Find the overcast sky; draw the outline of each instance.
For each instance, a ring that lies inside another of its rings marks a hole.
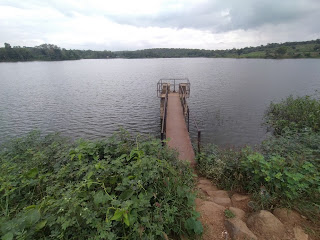
[[[130,50],[150,48],[189,48],[212,49],[226,49],[260,45],[275,42],[298,41],[311,40],[320,38],[320,0],[51,0],[0,0],[0,44],[7,42],[14,46],[35,46],[44,43],[51,43],[68,49],[121,50]]]

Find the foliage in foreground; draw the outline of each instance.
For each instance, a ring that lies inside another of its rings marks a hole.
[[[258,150],[247,147],[240,150],[228,149],[220,149],[214,146],[208,146],[198,157],[198,168],[201,174],[213,180],[222,187],[232,190],[252,193],[256,201],[256,208],[272,208],[278,206],[293,207],[297,208],[305,214],[317,221],[320,215],[320,144],[319,119],[314,118],[319,112],[320,101],[307,97],[294,99],[291,95],[289,98],[277,104],[272,103],[269,108],[267,117],[272,125],[276,130],[276,135],[271,137],[262,143]]]
[[[35,132],[26,137],[17,139],[2,147],[0,154],[1,209],[0,222],[0,232],[3,239],[145,239],[164,239],[168,236],[201,234],[203,226],[197,220],[198,214],[194,211],[193,176],[189,167],[178,161],[174,153],[162,147],[158,140],[152,139],[138,141],[134,140],[125,133],[120,133],[107,140],[92,142],[81,140],[74,145],[57,135],[50,135],[43,137]]]

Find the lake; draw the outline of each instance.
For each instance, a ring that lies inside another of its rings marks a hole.
[[[34,129],[38,129],[45,133],[58,132],[65,136],[73,138],[98,139],[108,136],[121,127],[133,133],[140,133],[153,135],[159,137],[160,127],[160,119],[159,100],[156,93],[156,83],[161,78],[188,77],[191,83],[191,95],[189,99],[190,111],[193,117],[197,119],[198,124],[202,131],[203,142],[216,144],[222,146],[228,145],[241,146],[246,144],[253,145],[259,143],[268,135],[266,127],[262,125],[265,111],[271,101],[278,101],[291,94],[296,95],[315,94],[315,90],[320,89],[320,59],[288,59],[284,60],[183,58],[181,59],[117,59],[41,62],[0,63],[0,143],[14,136],[21,136]],[[197,135],[191,124],[191,134],[193,138]]]

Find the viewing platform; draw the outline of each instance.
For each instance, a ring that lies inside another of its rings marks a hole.
[[[168,142],[167,141],[168,147],[176,150],[179,154],[179,159],[181,160],[190,162],[191,166],[195,167],[195,155],[191,141],[189,133],[189,129],[190,115],[189,107],[187,103],[187,99],[190,95],[190,81],[186,78],[181,79],[160,79],[157,85],[157,95],[160,99],[160,107],[161,129],[161,139],[164,143],[167,138]],[[201,134],[195,121],[194,120],[198,133],[198,151],[200,151],[200,142]]]

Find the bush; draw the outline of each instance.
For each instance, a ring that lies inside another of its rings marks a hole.
[[[279,103],[271,103],[267,111],[266,116],[266,123],[272,127],[273,127],[276,135],[281,135],[286,129],[296,131],[300,131],[306,128],[310,128],[314,131],[318,132],[320,129],[320,100],[307,96],[294,98],[293,96],[289,96],[289,97]]]
[[[200,174],[212,179],[219,187],[235,191],[253,193],[256,197],[256,201],[260,204],[262,208],[267,208],[271,206],[292,203],[302,200],[307,200],[315,204],[320,205],[320,177],[319,158],[314,157],[319,154],[319,149],[311,149],[304,146],[303,152],[309,152],[309,156],[305,156],[301,155],[297,152],[286,152],[284,148],[287,139],[278,140],[270,139],[263,144],[264,152],[268,149],[268,152],[264,155],[247,147],[237,151],[231,149],[217,150],[217,148],[213,148],[205,150],[198,157],[198,167]],[[277,150],[283,147],[280,152]],[[317,155],[312,154],[313,150]],[[277,149],[273,152],[269,150]]]
[[[160,141],[154,139],[134,140],[126,133],[122,132],[104,141],[88,141],[80,140],[76,143],[72,144],[57,135],[51,135],[43,137],[38,133],[33,133],[3,146],[0,154],[1,198],[0,233],[4,239],[161,239],[171,236],[201,234],[203,225],[197,220],[198,215],[195,211],[194,200],[196,196],[192,193],[193,181],[193,175],[190,167],[178,161],[174,153],[162,147]]]
[[[320,136],[319,128],[320,126],[320,101],[309,96],[294,98],[291,96],[279,103],[271,103],[266,116],[267,121],[275,130],[275,135],[267,139],[255,150],[247,147],[239,150],[229,149],[220,149],[214,146],[207,147],[197,157],[199,173],[211,179],[220,187],[232,190],[252,193],[255,203],[254,208],[264,208],[269,209],[278,206],[290,207],[294,206],[308,216],[319,221],[320,211]]]

